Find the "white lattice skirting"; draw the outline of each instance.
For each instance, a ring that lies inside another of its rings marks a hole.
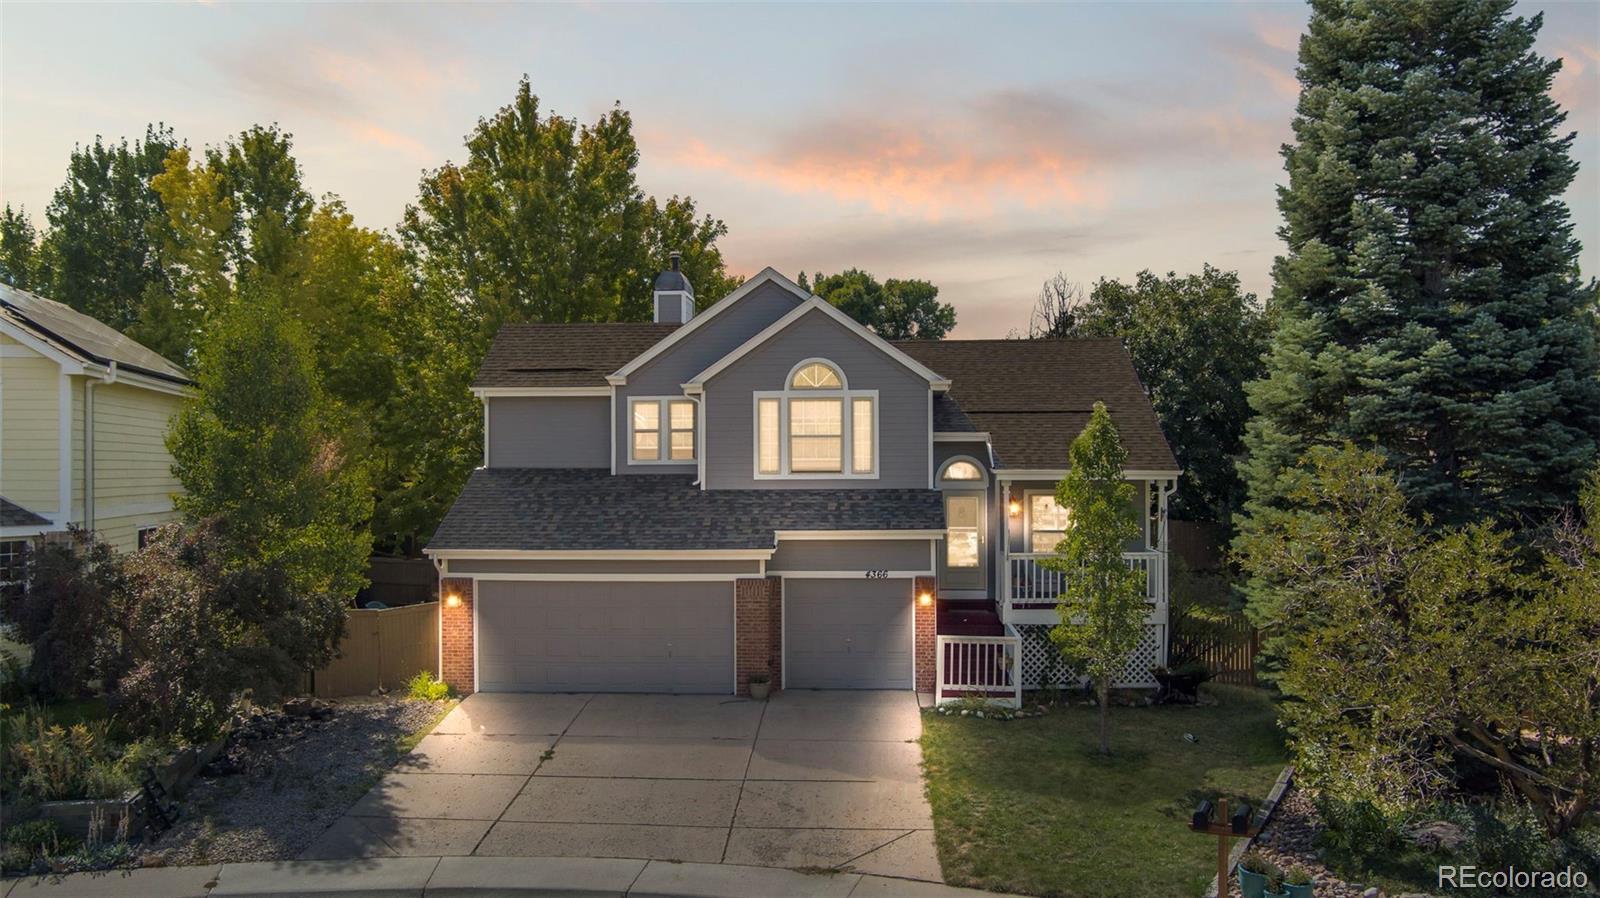
[[[1050,625],[1015,625],[1022,642],[1022,682],[1025,689],[1043,688],[1052,657],[1055,661],[1055,686],[1062,687],[1079,684],[1082,680],[1061,659],[1049,636]],[[1149,669],[1164,663],[1162,657],[1165,648],[1164,625],[1147,623],[1144,638],[1130,655],[1120,677],[1113,685],[1118,688],[1152,688],[1157,685]]]

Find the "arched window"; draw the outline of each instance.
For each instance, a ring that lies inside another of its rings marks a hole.
[[[843,383],[838,370],[823,362],[812,362],[803,366],[793,375],[790,385],[791,389],[815,390],[819,389],[836,390],[843,388]]]
[[[942,470],[939,477],[940,481],[981,481],[985,478],[982,469],[975,463],[968,460],[956,459],[948,462]]]

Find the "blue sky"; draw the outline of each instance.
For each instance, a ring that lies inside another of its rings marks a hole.
[[[746,275],[770,264],[788,273],[863,267],[883,277],[927,277],[958,307],[958,337],[996,336],[1023,327],[1040,283],[1058,271],[1085,283],[1101,276],[1130,277],[1140,269],[1191,271],[1207,262],[1239,271],[1247,288],[1264,294],[1278,243],[1274,186],[1284,180],[1277,147],[1290,136],[1295,45],[1307,13],[1300,3],[1226,3],[1010,5],[611,5],[152,4],[36,6],[6,3],[0,10],[0,196],[41,219],[74,142],[141,134],[147,121],[165,121],[193,146],[213,144],[255,122],[277,122],[292,133],[311,190],[340,194],[365,226],[392,229],[425,169],[462,156],[462,138],[477,119],[504,104],[525,72],[548,110],[590,121],[616,101],[632,113],[641,146],[642,186],[655,195],[688,194],[731,228],[722,245],[735,271]],[[1522,3],[1520,11],[1547,13],[1540,51],[1567,61],[1557,86],[1584,170],[1569,194],[1589,275],[1600,264],[1600,3]]]

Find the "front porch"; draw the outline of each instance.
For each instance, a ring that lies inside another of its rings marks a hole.
[[[1057,623],[1057,599],[1067,589],[1066,575],[1043,564],[1049,553],[1008,553],[1004,553],[998,596],[991,598],[939,598],[937,603],[935,700],[940,703],[967,698],[982,698],[1011,707],[1020,707],[1022,689],[1069,685],[1075,678],[1052,662],[1048,630]],[[1141,688],[1155,685],[1148,669],[1165,662],[1167,639],[1168,564],[1165,550],[1125,552],[1123,558],[1130,568],[1144,571],[1149,609],[1146,638],[1130,657],[1118,687]]]

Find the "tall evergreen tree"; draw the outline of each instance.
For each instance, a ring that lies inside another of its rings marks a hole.
[[[1576,173],[1563,113],[1548,93],[1559,65],[1532,51],[1542,20],[1511,17],[1512,0],[1429,2],[1314,0],[1308,33],[1301,41],[1295,141],[1283,149],[1290,183],[1279,192],[1288,252],[1274,267],[1276,327],[1263,380],[1252,383],[1243,475],[1250,490],[1242,536],[1271,529],[1310,474],[1300,463],[1313,448],[1351,442],[1380,451],[1416,511],[1429,513],[1436,526],[1545,518],[1551,510],[1574,502],[1600,436],[1600,388],[1594,289],[1577,276],[1577,247],[1563,194]],[[1259,576],[1250,586],[1252,614],[1262,623],[1280,624],[1283,591]]]
[[[50,281],[38,285],[40,292],[123,331],[139,319],[140,305],[150,285],[165,287],[166,277],[154,247],[150,226],[164,217],[159,200],[149,181],[162,172],[167,154],[178,145],[170,128],[151,124],[142,140],[109,144],[97,137],[92,145],[76,147],[69,160],[67,178],[56,191],[45,213],[50,226],[41,247]]]

